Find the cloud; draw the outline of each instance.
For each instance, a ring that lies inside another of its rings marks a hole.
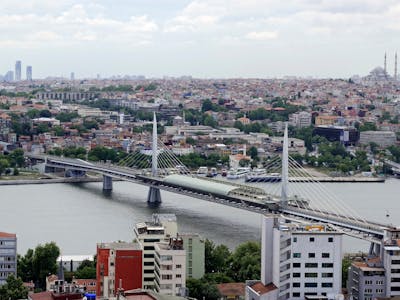
[[[136,45],[143,45],[148,44],[151,40],[152,34],[158,31],[158,25],[146,15],[133,16],[126,20],[122,20],[103,16],[102,14],[91,15],[91,13],[83,4],[75,4],[55,14],[40,14],[36,13],[22,14],[0,14],[0,41],[4,47],[12,47],[20,42],[26,42],[33,47],[42,45],[46,41],[62,45],[99,40],[103,42],[122,42],[127,39],[136,41]]]
[[[278,36],[278,32],[274,31],[264,31],[258,32],[252,31],[254,32],[249,32],[246,36],[247,39],[259,41],[263,41],[267,40],[276,39]]]

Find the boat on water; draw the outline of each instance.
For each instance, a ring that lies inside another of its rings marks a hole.
[[[282,180],[281,175],[280,173],[271,173],[263,172],[265,173],[257,172],[253,172],[251,173],[246,175],[245,178],[245,182],[279,182]]]
[[[227,174],[226,178],[229,179],[238,179],[243,177],[247,174],[250,173],[251,169],[247,167],[240,167],[236,169],[230,169]]]
[[[207,176],[207,175],[209,171],[207,167],[203,166],[199,167],[199,168],[196,173],[199,176]]]

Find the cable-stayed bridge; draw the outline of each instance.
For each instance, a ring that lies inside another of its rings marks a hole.
[[[160,190],[186,195],[190,197],[214,202],[260,213],[275,213],[302,222],[316,222],[328,224],[348,235],[366,240],[376,244],[380,243],[384,236],[386,231],[395,228],[391,225],[366,220],[342,201],[315,179],[315,177],[298,162],[288,155],[288,145],[287,128],[285,133],[282,156],[277,156],[269,161],[265,167],[267,174],[279,174],[279,176],[272,176],[261,188],[259,183],[239,184],[224,180],[218,180],[211,178],[199,177],[191,172],[167,146],[157,139],[157,123],[154,115],[152,142],[152,149],[131,153],[117,164],[93,163],[78,159],[72,159],[60,157],[36,155],[27,155],[31,158],[44,161],[47,168],[63,169],[71,175],[81,175],[87,172],[93,172],[103,175],[103,188],[107,190],[112,189],[112,178],[128,181],[149,186],[148,202],[155,204],[162,202]],[[295,182],[288,183],[293,177]]]

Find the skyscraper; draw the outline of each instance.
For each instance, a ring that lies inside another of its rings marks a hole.
[[[71,82],[72,81],[75,80],[75,73],[73,72],[71,72],[70,77]]]
[[[26,80],[28,81],[32,81],[32,66],[27,66],[26,69]]]
[[[20,81],[21,79],[21,61],[17,60],[19,61],[16,61],[15,66],[15,79],[16,81]]]

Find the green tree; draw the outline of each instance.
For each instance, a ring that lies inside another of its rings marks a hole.
[[[222,273],[226,272],[228,265],[228,259],[230,255],[230,252],[227,246],[221,245],[215,246],[214,242],[210,241],[211,240],[206,239],[205,244],[205,273],[212,273],[217,272]]]
[[[203,101],[201,111],[204,112],[209,111],[213,109],[213,104],[210,99],[207,99]]]
[[[250,157],[253,159],[257,159],[258,157],[258,151],[256,147],[252,146],[251,148],[250,146],[249,153]]]
[[[46,110],[41,110],[39,114],[40,118],[41,117],[51,118],[52,116],[51,112],[49,110],[45,109]]]
[[[92,279],[96,278],[96,268],[92,266],[86,266],[80,269],[75,272],[75,277],[81,279]]]
[[[38,245],[35,249],[32,262],[34,279],[38,282],[40,288],[45,288],[45,278],[50,274],[56,274],[57,270],[57,263],[56,261],[60,254],[60,250],[58,246],[53,242],[42,245]]]
[[[191,278],[186,281],[186,287],[188,288],[189,292],[189,296],[193,298],[199,299],[216,300],[220,298],[220,295],[218,290],[215,284],[211,284],[201,279],[197,279]]]
[[[227,274],[229,276],[236,282],[243,282],[247,280],[254,279],[260,279],[261,269],[260,271],[261,261],[261,245],[257,242],[253,242],[249,241],[238,246],[235,250],[230,257],[229,262],[230,262],[229,267]]]
[[[0,288],[0,300],[12,300],[23,299],[27,299],[28,294],[28,290],[27,288],[23,286],[23,281],[19,278],[17,278],[13,275],[11,275],[7,277],[6,283],[2,286]]]
[[[33,260],[34,250],[32,249],[28,249],[25,255],[26,256],[18,255],[17,264],[17,275],[25,282],[34,281],[35,279],[33,273]]]
[[[348,277],[348,273],[349,267],[350,267],[352,262],[350,258],[348,257],[344,257],[342,261],[342,287],[345,288],[347,284]]]
[[[8,160],[4,158],[0,158],[0,177],[4,172],[5,174],[5,172],[9,166],[9,162]]]

